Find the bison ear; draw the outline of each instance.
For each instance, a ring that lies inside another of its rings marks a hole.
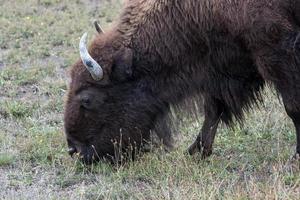
[[[111,77],[113,80],[122,81],[129,80],[132,76],[132,66],[133,54],[131,49],[127,48],[120,50],[114,57],[114,62],[113,64]]]

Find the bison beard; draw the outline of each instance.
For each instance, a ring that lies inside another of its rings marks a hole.
[[[72,68],[69,91],[65,109],[65,130],[71,155],[78,152],[86,164],[103,158],[118,162],[123,152],[129,152],[129,157],[134,156],[150,138],[150,132],[156,129],[156,133],[164,143],[169,144],[171,133],[165,117],[170,112],[170,106],[180,106],[187,98],[201,97],[204,101],[205,120],[202,129],[194,143],[187,149],[191,155],[199,150],[204,158],[212,153],[212,146],[219,122],[221,121],[231,126],[235,120],[242,122],[244,112],[261,101],[260,92],[266,83],[272,83],[282,97],[284,105],[296,128],[297,138],[297,146],[296,153],[300,154],[300,40],[300,20],[299,16],[300,2],[295,0],[255,0],[251,1],[203,0],[165,0],[161,1],[143,0],[130,0],[127,4],[116,26],[104,33],[96,23],[96,28],[99,33],[92,42],[88,53],[83,43],[79,44],[82,57]],[[203,101],[193,102],[202,106]]]

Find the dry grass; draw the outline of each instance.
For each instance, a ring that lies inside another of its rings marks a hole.
[[[188,123],[180,129],[181,134],[176,149],[168,154],[158,149],[144,155],[135,162],[119,168],[114,168],[106,164],[98,164],[88,168],[73,160],[67,154],[62,122],[63,100],[66,92],[68,79],[68,67],[79,57],[77,46],[79,38],[84,31],[95,33],[92,24],[93,19],[99,19],[104,27],[108,26],[116,15],[120,7],[120,0],[105,1],[85,0],[0,0],[0,71],[0,199],[300,199],[300,177],[299,162],[290,160],[295,148],[295,135],[293,127],[277,98],[270,89],[266,91],[265,106],[251,111],[243,128],[237,125],[234,131],[223,127],[219,129],[213,156],[203,162],[197,156],[191,157],[184,155],[185,151],[199,130],[201,122]]]

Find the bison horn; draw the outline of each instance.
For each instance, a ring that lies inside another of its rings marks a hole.
[[[103,72],[102,68],[91,56],[88,52],[86,45],[86,43],[87,33],[84,33],[80,40],[79,47],[81,59],[83,63],[87,69],[90,73],[94,80],[98,81],[102,79],[103,77]]]
[[[96,20],[95,22],[94,20],[94,25],[97,32],[100,34],[104,33],[103,29],[101,27]]]

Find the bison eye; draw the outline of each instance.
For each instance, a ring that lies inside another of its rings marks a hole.
[[[87,109],[91,108],[91,101],[89,97],[87,96],[82,96],[80,99],[81,106]]]
[[[81,91],[76,97],[76,102],[80,105],[80,109],[81,108],[93,111],[97,110],[97,108],[101,106],[103,103],[106,96],[106,94],[105,93],[93,88],[89,88],[89,89]]]

